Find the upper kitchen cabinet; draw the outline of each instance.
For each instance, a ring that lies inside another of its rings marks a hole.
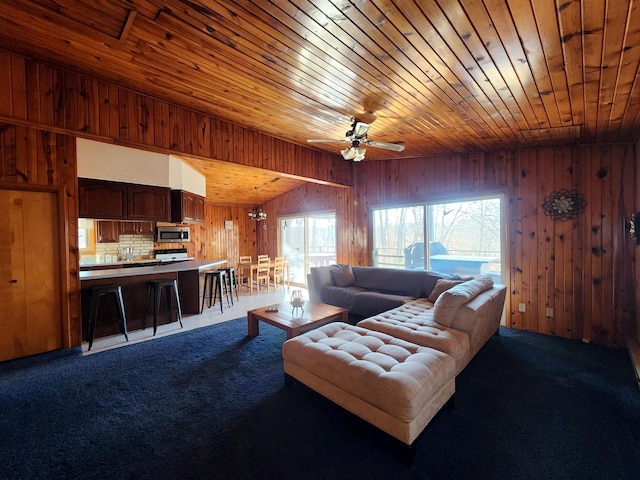
[[[170,222],[170,188],[153,186],[84,178],[79,178],[79,217],[84,218],[125,220],[131,220],[151,222]]]
[[[151,221],[170,222],[170,188],[152,186],[127,184],[127,198],[128,202],[127,211],[127,219],[132,220]]]
[[[204,197],[182,190],[171,190],[171,222],[189,224],[204,224]]]
[[[122,234],[147,235],[153,235],[155,231],[155,222],[124,221],[126,222],[119,222],[119,233]]]
[[[114,219],[123,220],[127,218],[127,185],[123,183],[85,178],[78,178],[79,204],[79,217],[84,218],[109,219]]]

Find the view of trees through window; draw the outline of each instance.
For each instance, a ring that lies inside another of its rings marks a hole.
[[[488,273],[494,276],[494,281],[501,281],[501,198],[495,197],[452,202],[384,209],[374,209],[373,214],[373,264],[377,266],[412,269],[428,269],[462,275],[475,275],[481,273]],[[425,244],[425,237],[430,240]]]
[[[298,285],[306,285],[306,275],[311,267],[316,266],[329,265],[336,262],[336,222],[334,213],[328,213],[297,217],[279,218],[280,253],[289,261],[291,283]]]

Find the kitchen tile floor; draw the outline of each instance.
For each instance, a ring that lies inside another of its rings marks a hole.
[[[207,303],[202,314],[183,316],[183,329],[177,321],[164,325],[159,325],[155,338],[153,334],[153,328],[128,332],[129,342],[121,334],[95,339],[91,351],[87,351],[88,345],[86,341],[82,346],[84,355],[89,355],[114,348],[122,347],[136,343],[151,340],[168,335],[177,334],[190,330],[246,316],[248,310],[289,300],[292,290],[301,288],[295,287],[288,288],[280,286],[276,291],[272,290],[268,294],[264,290],[258,294],[249,295],[246,289],[242,289],[239,293],[239,300],[234,300],[234,305],[227,307],[225,299],[223,314],[220,312],[219,303],[207,309]],[[303,288],[303,298],[308,299],[308,292]]]

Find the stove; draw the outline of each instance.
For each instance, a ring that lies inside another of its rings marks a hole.
[[[173,263],[182,261],[193,260],[193,257],[189,257],[186,248],[175,248],[171,249],[158,249],[154,250],[155,258],[161,261],[162,265],[163,264]]]

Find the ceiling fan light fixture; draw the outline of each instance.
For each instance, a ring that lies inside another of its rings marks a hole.
[[[367,133],[369,128],[369,124],[364,123],[360,122],[356,122],[353,129],[353,135],[357,138],[359,138],[364,137]]]
[[[366,149],[362,147],[358,146],[359,147],[351,147],[355,149],[355,156],[353,157],[353,161],[357,161],[356,162],[364,160],[366,151]]]
[[[342,155],[345,160],[352,160],[356,157],[356,152],[354,147],[349,147],[341,151]]]

